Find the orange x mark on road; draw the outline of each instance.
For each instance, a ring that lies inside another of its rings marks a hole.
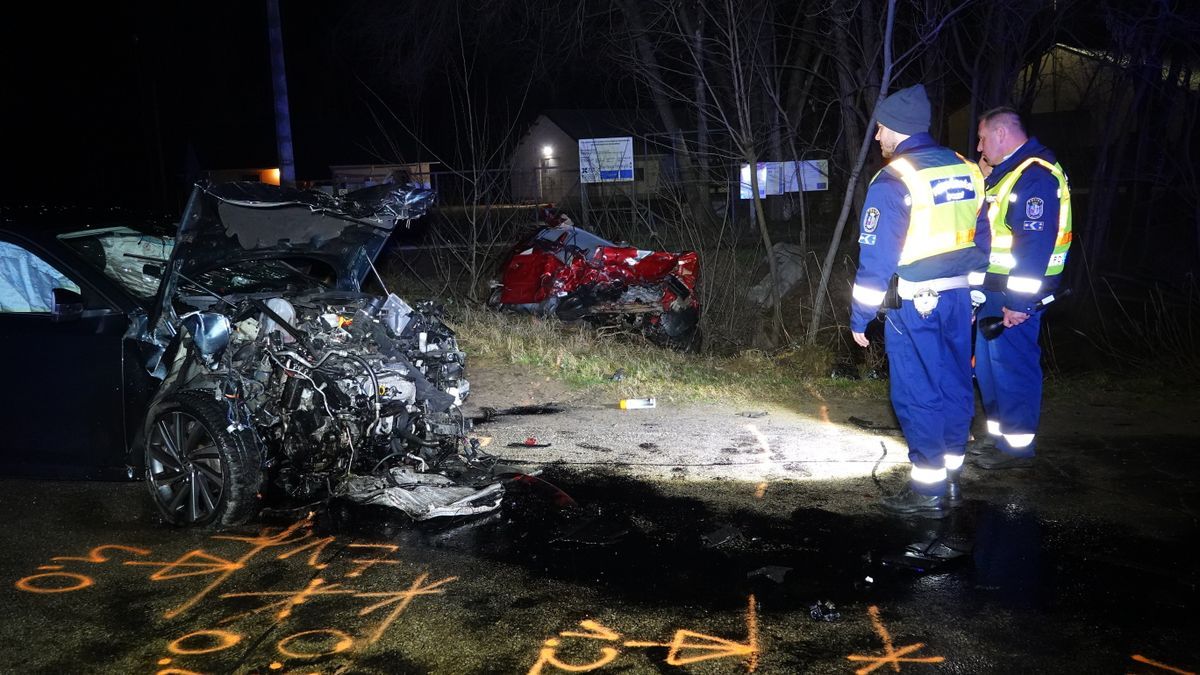
[[[865,675],[885,665],[890,665],[895,672],[900,672],[900,662],[925,663],[939,663],[945,661],[944,657],[904,657],[924,647],[924,643],[918,643],[895,649],[890,635],[880,619],[878,606],[870,606],[868,611],[876,632],[880,635],[885,647],[885,654],[881,656],[851,655],[846,658],[852,661],[870,662],[870,665],[856,671],[856,675]]]

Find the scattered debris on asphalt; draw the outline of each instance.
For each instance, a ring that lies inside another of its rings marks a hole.
[[[872,431],[895,433],[900,433],[899,427],[881,425],[865,419],[854,416],[850,416],[847,421],[852,424],[860,428]]]
[[[724,526],[703,536],[702,537],[703,544],[707,547],[712,548],[728,542],[737,538],[741,537],[741,532],[738,528],[731,526]]]
[[[647,409],[656,407],[656,400],[653,396],[648,398],[641,398],[621,399],[618,404],[619,408],[624,410],[629,409]]]
[[[836,611],[835,605],[830,601],[818,601],[810,607],[809,614],[812,619],[816,621],[834,622],[840,620],[841,616],[840,612]]]
[[[747,574],[747,578],[761,577],[765,577],[776,583],[783,583],[785,575],[794,568],[790,567],[773,565],[768,565],[752,571]]]
[[[739,412],[738,415],[743,417],[752,418],[759,418],[767,416],[769,412],[764,410],[765,411],[747,411]]]
[[[550,447],[552,443],[539,443],[537,437],[528,437],[522,441],[516,441],[508,443],[506,447],[516,447],[539,448]]]

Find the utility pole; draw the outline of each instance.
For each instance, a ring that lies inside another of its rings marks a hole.
[[[278,0],[268,0],[268,26],[274,100],[275,124],[277,149],[280,166],[280,182],[282,186],[294,187],[296,183],[292,136],[291,131],[284,57],[282,31]]]

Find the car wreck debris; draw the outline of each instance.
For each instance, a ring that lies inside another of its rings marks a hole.
[[[564,321],[584,320],[598,324],[621,324],[640,332],[655,343],[683,349],[696,348],[699,343],[698,325],[700,307],[696,291],[700,259],[695,251],[673,252],[644,250],[624,243],[614,243],[576,226],[556,210],[550,209],[543,218],[545,224],[520,241],[502,265],[500,279],[494,282],[489,306],[543,316],[554,316]]]
[[[388,235],[398,223],[422,215],[433,194],[418,187],[387,185],[340,197],[256,184],[197,185],[167,257],[150,260],[140,274],[162,277],[152,312],[129,330],[147,356],[146,368],[162,381],[150,402],[144,428],[146,478],[155,503],[168,521],[178,525],[231,525],[250,519],[264,503],[313,503],[336,498],[397,508],[417,520],[482,513],[499,508],[508,474],[467,435],[471,426],[459,407],[469,394],[464,355],[434,302],[408,303],[392,293],[383,298],[363,293],[360,286]],[[146,257],[110,244],[100,253],[142,267]]]

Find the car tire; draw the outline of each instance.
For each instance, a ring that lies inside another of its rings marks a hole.
[[[230,432],[226,411],[208,392],[191,391],[168,396],[156,407],[145,432],[145,463],[147,484],[153,500],[166,522],[183,527],[231,526],[247,522],[257,511],[261,472],[252,439],[244,435]]]

